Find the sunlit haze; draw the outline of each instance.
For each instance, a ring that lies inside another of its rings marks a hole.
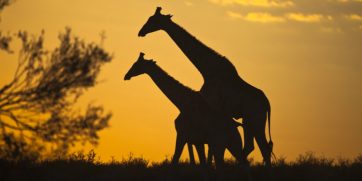
[[[240,76],[249,83],[263,90],[271,101],[271,131],[276,155],[294,159],[298,154],[311,151],[331,157],[341,156],[351,158],[362,152],[362,0],[316,0],[312,1],[298,0],[194,0],[163,1],[158,0],[17,0],[12,5],[4,9],[1,15],[0,29],[5,33],[26,30],[33,34],[39,34],[45,30],[45,46],[51,50],[58,44],[57,34],[70,26],[74,34],[89,42],[101,42],[100,33],[105,32],[104,48],[115,55],[113,61],[103,67],[97,86],[88,90],[80,100],[80,105],[90,102],[102,105],[113,114],[109,127],[101,132],[99,144],[94,150],[105,160],[110,160],[111,156],[120,159],[132,153],[153,161],[160,161],[173,155],[176,135],[174,121],[179,113],[177,109],[146,75],[134,78],[130,81],[123,81],[124,75],[136,60],[140,51],[146,53],[146,58],[156,60],[157,64],[182,83],[198,91],[203,83],[201,75],[193,65],[165,32],[159,31],[140,38],[136,34],[159,5],[163,8],[162,13],[174,15],[172,19],[204,43],[229,59],[236,67]],[[17,53],[9,54],[0,51],[0,86],[11,80],[16,67]],[[260,161],[260,152],[257,145],[251,156]],[[10,46],[14,50],[19,50],[19,41]],[[188,158],[186,147],[182,158]],[[89,145],[85,149],[92,149]]]

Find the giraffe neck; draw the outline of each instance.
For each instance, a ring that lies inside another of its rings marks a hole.
[[[233,76],[238,76],[237,72],[235,68],[231,63],[231,62],[204,44],[180,26],[171,20],[166,25],[164,29],[166,32],[182,51],[199,71],[202,75],[206,82],[209,78],[214,78],[214,76],[225,77],[225,74]]]
[[[159,88],[168,98],[181,112],[184,108],[190,107],[190,100],[195,93],[193,90],[185,86],[172,77],[161,68],[155,63],[151,65],[150,66],[147,72],[147,73]]]

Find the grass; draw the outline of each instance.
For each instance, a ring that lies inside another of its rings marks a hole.
[[[79,153],[73,154],[64,159],[57,158],[49,160],[8,162],[4,160],[0,160],[0,181],[24,180],[49,181],[61,181],[84,180],[91,181],[95,180],[124,181],[158,180],[163,181],[173,180],[177,181],[210,180],[277,180],[300,181],[350,181],[362,181],[362,154],[351,160],[340,158],[332,159],[321,156],[317,156],[310,152],[300,155],[295,161],[287,162],[284,158],[280,158],[275,161],[271,169],[267,169],[259,163],[252,163],[250,168],[242,168],[233,161],[230,160],[226,161],[226,168],[217,173],[214,168],[203,168],[199,166],[190,165],[188,162],[181,162],[178,166],[173,166],[167,159],[162,162],[156,163],[151,163],[145,159],[130,155],[129,158],[118,161],[113,159],[108,163],[101,162],[94,152],[90,152],[87,154]]]

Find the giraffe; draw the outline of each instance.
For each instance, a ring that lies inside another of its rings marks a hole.
[[[200,91],[207,101],[235,119],[243,118],[244,138],[245,143],[243,151],[245,159],[254,149],[254,144],[253,140],[255,139],[259,147],[266,165],[270,167],[273,147],[270,130],[270,122],[271,110],[270,103],[263,91],[251,85],[242,79],[238,74],[237,70],[229,60],[204,44],[172,20],[172,15],[165,15],[161,14],[161,7],[157,7],[155,12],[143,26],[139,32],[138,36],[143,37],[150,33],[161,30],[165,31],[203,76],[204,83]],[[266,121],[268,121],[269,133],[269,142],[267,141],[265,133]]]
[[[176,144],[176,150],[184,146],[186,142],[198,145],[208,144],[215,158],[216,169],[217,168],[223,167],[223,158],[225,149],[228,149],[233,156],[242,164],[243,159],[242,152],[242,140],[237,128],[240,124],[222,112],[210,105],[198,91],[195,91],[185,86],[169,75],[152,60],[148,60],[144,58],[144,53],[141,52],[137,60],[126,74],[123,80],[129,80],[133,77],[143,74],[149,75],[154,82],[172,103],[177,107],[180,112],[180,118],[175,123],[177,133]]]

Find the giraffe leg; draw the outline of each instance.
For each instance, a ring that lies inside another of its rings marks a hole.
[[[193,166],[194,165],[196,164],[194,156],[192,144],[191,143],[187,143],[190,160],[190,162]]]
[[[224,157],[225,147],[222,147],[218,144],[219,145],[211,146],[211,150],[214,155],[215,160],[216,174],[216,180],[228,180],[224,177],[226,176],[225,171]]]
[[[228,146],[227,148],[234,157],[238,160],[239,164],[246,164],[246,161],[244,157],[243,158],[243,153],[242,140],[240,135],[237,129],[236,129],[232,131],[230,136]]]
[[[199,158],[199,160],[201,165],[206,165],[206,161],[205,152],[204,144],[195,144],[196,148]]]
[[[265,166],[270,166],[271,164],[271,150],[270,146],[267,141],[264,131],[265,130],[258,130],[256,134],[256,141],[262,154],[264,161],[264,163],[267,165]]]
[[[212,153],[214,154],[216,169],[222,170],[224,167],[224,156],[225,148],[219,147],[221,146],[217,146],[212,149]]]
[[[238,166],[239,165],[241,169],[239,173],[241,173],[247,176],[248,178],[248,180],[252,180],[251,173],[251,167],[250,167],[248,162],[244,156],[243,153],[244,155],[242,144],[242,139],[237,129],[234,135],[233,133],[234,136],[231,137],[230,140],[228,147],[228,149],[233,156],[235,157],[238,162]]]
[[[253,120],[245,119],[244,130],[243,128],[245,143],[244,142],[243,155],[243,160],[247,161],[247,158],[250,153],[254,150],[254,135]]]
[[[258,119],[253,120],[255,123],[255,138],[259,148],[262,154],[264,161],[267,167],[271,165],[271,155],[272,149],[268,143],[266,137],[265,133],[266,119],[266,115],[265,113],[263,114],[257,114],[260,115],[256,118]]]
[[[208,152],[207,161],[207,165],[210,166],[212,165],[213,158],[213,154],[209,146]]]
[[[172,160],[172,164],[177,164],[181,155],[183,148],[186,143],[185,139],[178,134],[177,133],[176,142],[175,150]]]

